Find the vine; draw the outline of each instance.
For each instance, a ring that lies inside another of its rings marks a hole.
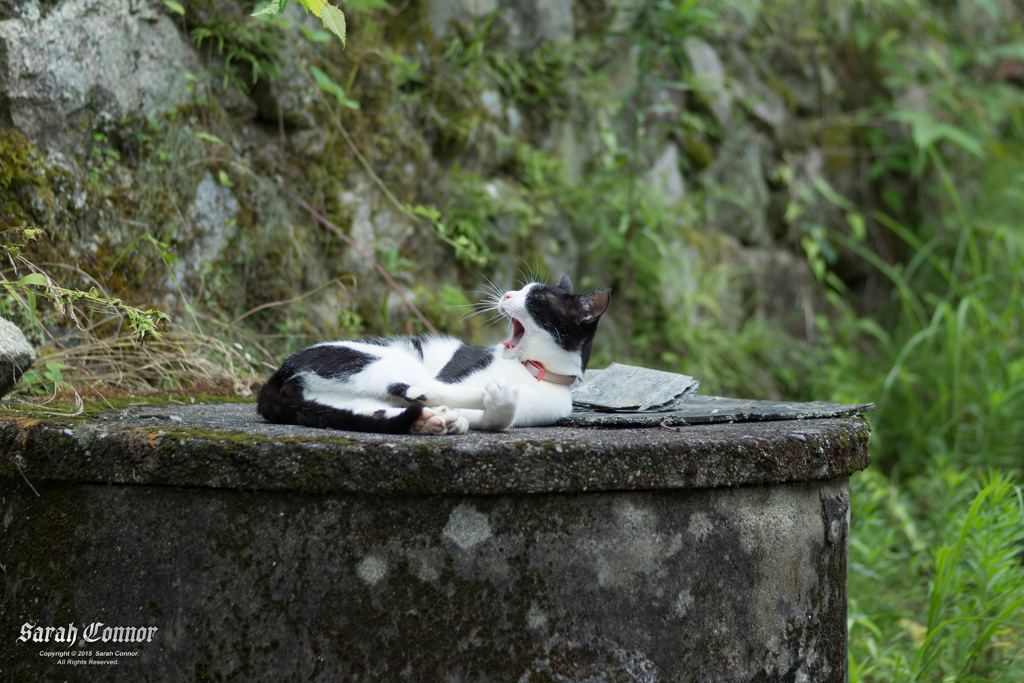
[[[16,227],[1,231],[0,252],[6,255],[15,271],[21,266],[32,271],[16,280],[0,279],[0,286],[10,295],[25,306],[33,320],[38,320],[37,295],[41,295],[51,303],[61,317],[70,320],[79,328],[83,327],[76,310],[77,306],[83,305],[95,308],[112,310],[126,320],[133,335],[139,340],[160,336],[160,328],[170,321],[170,315],[154,309],[142,309],[126,304],[122,299],[104,296],[94,287],[86,291],[78,289],[69,289],[58,284],[48,275],[22,255],[23,248],[43,235],[44,231],[38,228]]]

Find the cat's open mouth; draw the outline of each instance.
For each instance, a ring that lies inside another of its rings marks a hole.
[[[509,349],[514,348],[521,342],[523,337],[525,334],[525,327],[517,320],[509,315],[509,318],[512,324],[512,336],[509,340],[500,342],[502,345]]]

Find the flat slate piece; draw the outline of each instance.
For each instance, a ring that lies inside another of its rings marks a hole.
[[[670,411],[605,412],[581,406],[568,417],[559,422],[559,426],[581,426],[614,428],[656,426],[676,426],[738,422],[757,422],[781,420],[796,420],[820,418],[848,417],[874,411],[874,404],[840,404],[824,402],[784,402],[738,399],[698,395],[685,400],[681,407]]]
[[[617,363],[613,363],[604,369],[590,371],[585,382],[574,387],[572,392],[574,405],[595,410],[632,411],[669,410],[679,408],[696,393],[699,383],[690,376]]]
[[[576,414],[557,426],[451,436],[385,435],[268,424],[256,415],[254,403],[132,406],[86,419],[27,415],[10,410],[0,414],[0,478],[15,478],[33,482],[57,481],[184,486],[222,489],[288,491],[318,494],[416,495],[421,494],[484,494],[683,489],[815,481],[850,475],[868,465],[869,425],[847,406],[843,416],[834,415],[840,408],[793,409],[787,418],[801,415],[812,419],[777,419],[753,423],[730,420],[715,424],[684,424],[685,412],[645,414]],[[704,411],[715,418],[726,414],[711,408]],[[609,420],[634,420],[630,423],[605,424]]]

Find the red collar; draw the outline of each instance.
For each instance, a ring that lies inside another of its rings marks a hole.
[[[569,386],[573,384],[577,378],[576,376],[559,374],[547,371],[539,362],[528,360],[522,363],[530,373],[539,381],[546,381],[560,385]]]

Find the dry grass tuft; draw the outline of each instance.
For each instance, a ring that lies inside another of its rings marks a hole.
[[[102,399],[117,395],[150,395],[163,392],[249,397],[265,376],[256,367],[262,365],[248,355],[240,345],[205,336],[176,325],[168,325],[158,339],[139,340],[126,331],[96,332],[111,329],[108,319],[60,340],[54,339],[40,350],[35,369],[54,368],[49,380],[24,381],[16,390],[16,394],[24,398],[44,393],[56,398],[77,396],[86,399]],[[59,372],[59,381],[52,380]]]

